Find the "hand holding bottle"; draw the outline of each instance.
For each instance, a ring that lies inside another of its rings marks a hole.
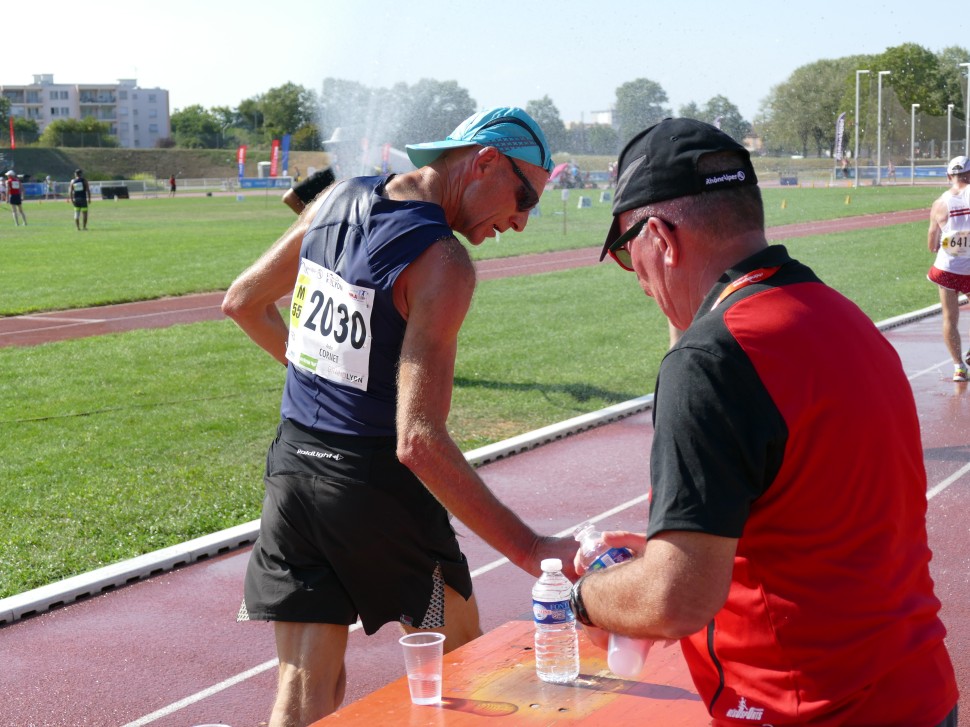
[[[575,557],[575,562],[577,573],[604,568],[623,562],[643,553],[646,546],[646,536],[622,531],[616,531],[605,533],[597,532],[592,523],[586,522],[575,529],[574,536],[581,546]],[[653,641],[648,639],[641,639],[610,633],[607,645],[607,660],[610,670],[619,676],[636,677],[642,670]],[[591,629],[589,635],[593,642],[602,647],[602,639],[599,634],[593,634]]]

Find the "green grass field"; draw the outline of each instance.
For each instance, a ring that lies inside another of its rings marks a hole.
[[[261,472],[266,448],[275,430],[284,369],[255,347],[230,321],[219,321],[2,350],[0,354],[0,569],[1,597],[257,518],[262,495]],[[611,263],[574,270],[481,282],[461,336],[450,429],[465,451],[650,392],[666,345],[666,323],[656,306],[644,297],[632,276]],[[0,313],[5,315],[222,289],[295,219],[276,197],[259,193],[238,202],[234,196],[94,202],[88,233],[76,233],[67,203],[27,203],[28,228],[18,228],[0,213]],[[878,320],[936,303],[936,291],[923,279],[931,258],[926,251],[924,222],[863,232],[800,238],[787,243],[791,251]],[[771,225],[909,208],[928,208],[939,188],[766,189],[766,214]],[[544,195],[541,212],[523,233],[489,242],[473,253],[477,258],[598,245],[609,223],[610,207],[591,189],[592,207],[577,210],[577,189],[564,204],[557,190]]]

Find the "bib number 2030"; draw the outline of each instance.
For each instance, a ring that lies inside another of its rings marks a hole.
[[[371,311],[374,297],[373,289],[349,284],[337,274],[307,259],[303,259],[292,297],[287,358],[296,366],[336,383],[366,390],[369,368]]]
[[[363,347],[366,341],[367,333],[367,326],[361,313],[356,310],[351,313],[345,303],[335,303],[334,298],[328,297],[319,290],[314,290],[310,296],[310,313],[302,325],[309,330],[319,332],[323,337],[332,336],[336,343],[341,344],[348,340],[348,334],[350,344],[355,350]]]

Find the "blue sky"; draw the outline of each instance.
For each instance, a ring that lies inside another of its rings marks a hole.
[[[610,107],[620,84],[645,76],[665,88],[673,111],[692,100],[701,105],[716,94],[727,96],[750,121],[773,86],[784,81],[795,68],[820,59],[881,52],[889,47],[913,41],[935,52],[952,45],[970,46],[956,31],[965,24],[947,22],[939,6],[935,22],[909,0],[866,3],[841,0],[810,0],[804,3],[736,0],[730,3],[706,1],[602,0],[493,0],[486,2],[427,0],[291,0],[285,3],[249,0],[170,0],[161,3],[136,0],[104,7],[62,0],[33,3],[4,3],[3,21],[15,41],[6,44],[0,84],[30,84],[33,74],[50,73],[61,83],[114,83],[120,78],[136,78],[140,86],[169,89],[171,111],[194,104],[236,106],[242,100],[290,81],[319,91],[323,78],[331,76],[383,87],[429,78],[458,81],[480,106],[521,105],[548,94],[566,122],[590,119],[591,113]]]

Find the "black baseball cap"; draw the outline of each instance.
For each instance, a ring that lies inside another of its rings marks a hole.
[[[614,195],[612,210],[614,219],[604,244],[600,260],[606,256],[610,248],[620,240],[619,215],[623,212],[654,203],[729,187],[757,184],[757,178],[747,150],[730,136],[710,124],[687,118],[667,118],[641,132],[631,139],[620,154],[617,167],[618,179]],[[698,172],[698,162],[705,155],[725,151],[736,152],[741,160],[740,167],[709,174]]]

